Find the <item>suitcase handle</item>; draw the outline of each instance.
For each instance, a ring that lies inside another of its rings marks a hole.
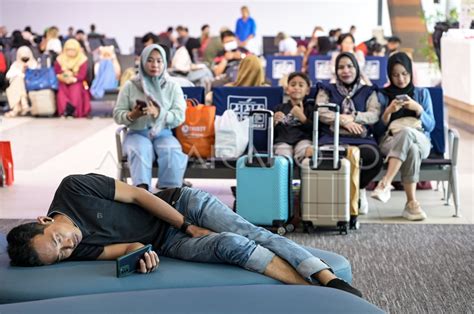
[[[319,126],[319,113],[318,108],[327,108],[335,110],[334,133],[334,139],[333,162],[333,168],[338,170],[339,164],[339,131],[340,105],[332,103],[328,103],[326,104],[315,104],[314,108],[313,117],[313,152],[312,163],[314,168],[317,168],[318,164],[318,150],[319,140],[318,142],[319,132],[318,130]]]
[[[273,115],[274,115],[273,111],[265,109],[256,109],[258,110],[253,110],[249,112],[249,143],[247,163],[248,166],[260,166],[260,164],[254,165],[253,159],[254,153],[253,154],[254,146],[253,142],[254,126],[254,116],[258,114],[262,114],[268,116],[267,127],[267,145],[268,157],[262,159],[265,159],[265,167],[273,167],[273,141],[274,137],[273,122]]]

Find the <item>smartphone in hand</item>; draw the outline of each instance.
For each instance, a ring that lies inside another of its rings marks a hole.
[[[136,102],[136,106],[138,106],[140,110],[143,110],[146,106],[147,108],[147,103],[145,101],[141,100],[138,100],[137,98]]]
[[[152,251],[152,246],[153,245],[149,244],[137,250],[131,252],[116,259],[116,276],[119,278],[124,277],[131,274],[131,273],[136,272],[139,267],[139,260],[143,258],[145,253]]]
[[[398,95],[395,97],[397,101],[402,102],[407,101],[409,100],[409,96],[405,94],[400,94],[402,95]]]

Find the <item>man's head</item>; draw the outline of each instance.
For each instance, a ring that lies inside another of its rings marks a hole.
[[[144,47],[148,46],[152,44],[158,44],[159,40],[159,37],[156,35],[150,32],[144,35],[142,39],[142,43],[144,44]]]
[[[188,35],[188,31],[187,27],[185,27],[180,25],[176,28],[177,34],[178,32],[178,37],[183,38],[183,37],[187,37]]]
[[[95,32],[96,31],[96,27],[95,24],[91,24],[90,26],[90,30],[91,32]]]
[[[387,41],[387,49],[389,52],[393,52],[398,50],[399,49],[401,44],[401,40],[400,38],[396,36],[391,36]]]
[[[74,250],[82,239],[82,234],[80,230],[72,224],[59,220],[55,221],[51,218],[42,216],[38,218],[38,222],[23,224],[12,229],[7,235],[8,247],[8,253],[10,257],[12,266],[38,266],[52,264],[63,260],[69,258]]]
[[[233,51],[237,50],[238,46],[238,45],[235,34],[232,31],[228,30],[224,30],[220,35],[222,44],[223,44],[225,52],[226,51]]]
[[[242,6],[241,9],[241,14],[243,19],[247,19],[250,15],[250,14],[249,10],[247,6]]]

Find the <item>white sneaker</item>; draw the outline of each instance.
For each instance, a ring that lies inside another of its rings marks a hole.
[[[420,205],[417,201],[409,201],[405,206],[405,208],[402,214],[402,216],[408,220],[413,221],[420,221],[426,219],[427,217],[426,213],[423,211]]]
[[[360,199],[359,215],[366,215],[368,212],[368,203],[366,193],[366,189],[360,189],[359,195]]]
[[[381,201],[381,202],[385,203],[390,199],[391,195],[391,185],[385,187],[382,181],[380,181],[374,191],[372,192],[371,197]]]

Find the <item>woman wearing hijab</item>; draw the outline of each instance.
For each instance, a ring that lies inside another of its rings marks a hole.
[[[340,143],[348,145],[358,146],[360,150],[360,157],[363,163],[361,168],[360,177],[360,203],[359,214],[366,214],[368,210],[368,205],[365,193],[365,188],[378,174],[383,164],[377,143],[372,134],[372,127],[379,119],[381,108],[377,95],[375,87],[372,86],[362,85],[359,66],[354,54],[345,52],[338,55],[335,62],[336,82],[331,84],[320,84],[316,100],[316,103],[334,103],[340,105]],[[333,143],[333,125],[335,118],[335,113],[325,108],[319,108],[322,133],[323,134],[319,141],[320,145]]]
[[[6,91],[8,101],[11,111],[5,116],[11,117],[19,115],[26,115],[29,111],[28,98],[25,83],[25,75],[26,69],[36,69],[38,65],[30,48],[26,46],[20,46],[17,52],[16,60],[10,67],[5,77],[9,80],[9,86]]]
[[[236,81],[231,83],[226,84],[226,86],[245,87],[251,87],[268,86],[265,82],[265,76],[262,65],[260,60],[257,56],[253,55],[249,55],[241,61],[238,71]]]
[[[88,115],[90,111],[90,97],[86,81],[88,65],[88,60],[86,56],[83,52],[79,42],[74,39],[68,39],[64,45],[63,52],[57,58],[54,67],[59,83],[57,98],[58,116],[67,116],[84,117]]]
[[[392,180],[399,170],[406,195],[407,201],[402,216],[409,220],[422,220],[427,217],[416,198],[416,184],[419,178],[419,172],[422,159],[427,158],[431,150],[430,132],[434,129],[435,123],[430,95],[427,89],[414,87],[412,80],[413,73],[411,60],[405,53],[400,52],[391,56],[388,61],[388,72],[390,85],[383,90],[381,97],[385,109],[381,120],[387,127],[387,131],[381,140],[380,147],[387,160],[388,166],[387,172],[374,191],[371,196],[385,203],[389,200]]]
[[[171,130],[184,122],[186,106],[183,93],[179,85],[167,79],[165,75],[167,64],[165,52],[159,45],[154,44],[146,47],[143,51],[140,58],[139,75],[126,83],[120,91],[114,113],[114,120],[119,124],[125,125],[130,129],[124,141],[124,148],[129,160],[132,180],[134,185],[148,190],[151,185],[153,161],[157,158],[158,166],[158,189],[182,187],[184,173],[187,163],[187,156],[182,151],[181,145],[172,134]]]

